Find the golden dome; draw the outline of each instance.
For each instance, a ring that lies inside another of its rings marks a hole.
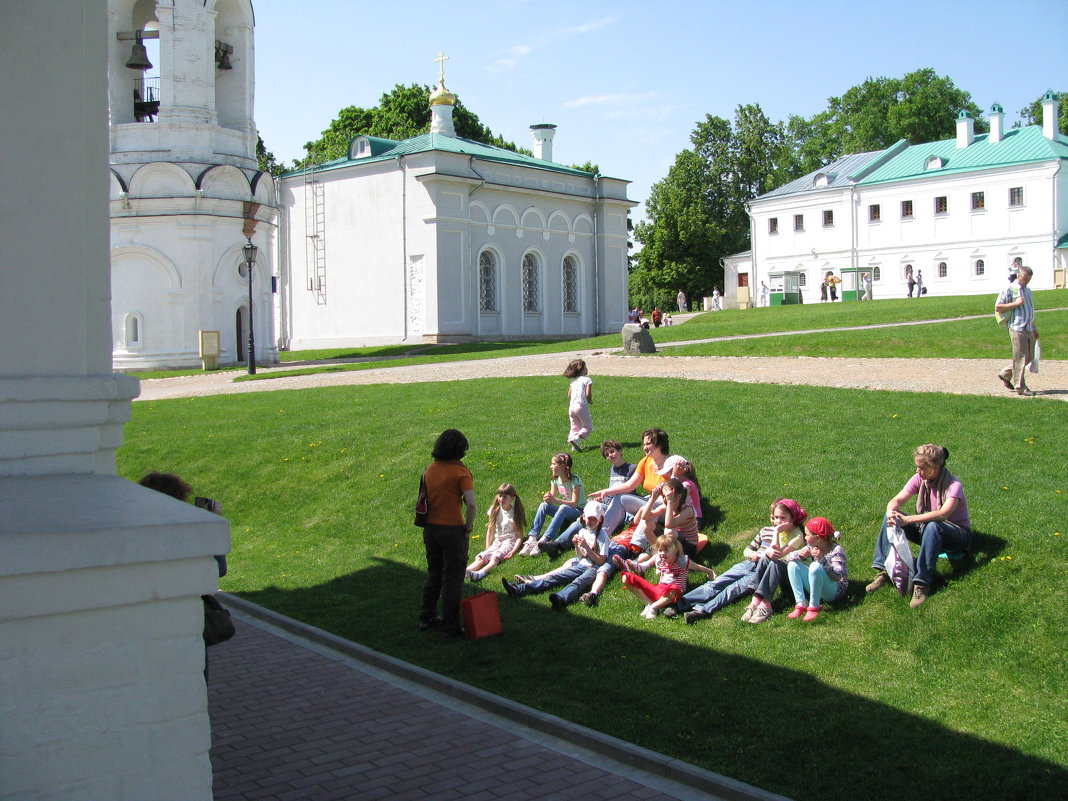
[[[448,91],[445,86],[442,79],[436,89],[431,92],[429,102],[431,106],[440,105],[444,105],[455,106],[457,98],[454,94]]]

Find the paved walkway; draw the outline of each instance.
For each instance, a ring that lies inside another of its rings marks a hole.
[[[410,801],[521,801],[537,799],[596,801],[716,801],[720,799],[772,801],[785,799],[601,734],[407,664],[235,598],[226,597],[239,626],[234,640],[211,648],[209,696],[213,744],[214,796],[217,801],[262,799],[328,801],[339,799]],[[460,641],[445,646],[464,647]]]

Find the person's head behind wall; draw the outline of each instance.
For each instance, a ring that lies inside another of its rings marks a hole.
[[[152,472],[145,475],[138,483],[142,486],[165,494],[184,502],[188,501],[192,488],[177,475],[157,472]]]
[[[432,458],[436,460],[461,460],[469,448],[468,440],[461,431],[454,429],[447,429],[440,434],[435,443],[432,453]]]

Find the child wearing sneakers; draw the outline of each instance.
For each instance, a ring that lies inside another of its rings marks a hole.
[[[742,622],[758,624],[767,620],[772,615],[772,600],[776,591],[786,578],[786,565],[784,558],[791,552],[800,549],[804,541],[803,525],[808,516],[805,510],[793,499],[780,498],[770,507],[770,518],[775,530],[774,542],[766,548],[757,561],[753,582],[753,599],[742,617]]]
[[[466,578],[471,581],[481,581],[497,565],[515,555],[521,547],[526,523],[524,506],[518,497],[516,489],[512,484],[504,483],[499,487],[494,501],[487,513],[489,519],[486,535],[486,549],[479,553],[466,570]]]
[[[795,599],[795,609],[787,616],[793,620],[803,615],[804,622],[811,622],[820,614],[824,604],[844,597],[848,589],[848,577],[846,553],[840,542],[841,535],[824,517],[814,517],[806,522],[805,547],[787,556],[787,569],[789,580]]]
[[[627,571],[622,576],[622,583],[641,600],[645,602],[645,607],[639,616],[650,620],[654,619],[659,611],[675,603],[686,590],[688,571],[698,571],[715,576],[713,571],[689,559],[683,552],[682,547],[677,537],[671,534],[663,534],[656,542],[657,560],[656,564],[660,577],[658,584],[653,585],[640,575]]]
[[[568,442],[572,450],[578,452],[582,451],[593,427],[590,406],[592,402],[592,379],[589,378],[586,363],[581,358],[570,362],[564,372],[564,376],[572,380],[567,391],[569,402],[569,417],[570,427]]]

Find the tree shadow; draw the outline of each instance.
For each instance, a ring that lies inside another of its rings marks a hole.
[[[245,599],[424,668],[713,771],[803,801],[921,798],[956,799],[1028,799],[1059,796],[1068,782],[1068,769],[878,701],[842,690],[809,673],[718,650],[706,639],[711,635],[751,636],[747,626],[695,633],[692,642],[659,635],[657,627],[681,625],[661,618],[641,627],[622,626],[604,619],[604,610],[578,605],[561,614],[540,599],[499,597],[504,634],[471,642],[415,629],[415,614],[423,573],[404,563],[378,558],[372,566],[313,587],[292,589],[272,587],[239,594]],[[992,560],[999,539],[983,534],[981,554]],[[498,570],[482,583],[489,591],[500,587],[500,576],[510,577],[511,571]],[[797,737],[770,735],[788,721],[796,724]],[[827,747],[830,759],[805,758],[806,749]],[[660,697],[671,711],[670,725],[654,710]],[[914,680],[923,681],[921,665]]]

